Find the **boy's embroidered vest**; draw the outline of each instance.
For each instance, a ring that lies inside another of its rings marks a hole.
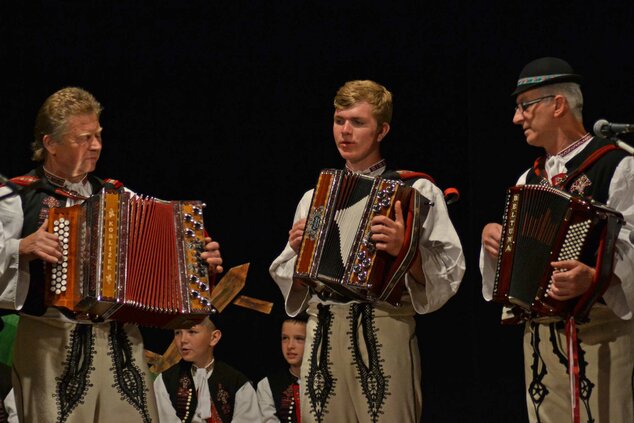
[[[212,404],[212,417],[210,421],[215,421],[232,422],[236,392],[246,383],[250,383],[248,378],[240,372],[223,362],[215,361],[213,373],[208,381]],[[191,372],[192,363],[183,360],[162,373],[164,384],[179,418],[185,423],[191,422],[197,406],[197,397]]]
[[[297,414],[300,404],[296,392],[299,388],[297,377],[290,373],[289,369],[285,369],[268,376],[268,380],[271,390],[276,410],[276,415],[280,421],[287,422],[298,423]]]

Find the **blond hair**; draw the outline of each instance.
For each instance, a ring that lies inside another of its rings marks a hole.
[[[373,114],[380,128],[385,123],[390,124],[392,117],[392,93],[383,86],[371,80],[354,80],[347,82],[338,90],[334,99],[334,106],[336,110],[342,110],[347,109],[361,102],[366,102],[371,105]]]
[[[68,119],[72,116],[90,114],[94,114],[99,117],[103,109],[101,105],[92,94],[81,88],[75,87],[67,87],[59,90],[47,98],[37,113],[34,130],[34,140],[31,146],[33,153],[32,160],[37,161],[44,161],[46,157],[46,150],[43,144],[43,139],[45,135],[49,135],[56,141],[60,141],[63,134],[67,128]]]

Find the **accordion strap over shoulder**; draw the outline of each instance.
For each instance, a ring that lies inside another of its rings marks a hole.
[[[427,173],[407,170],[398,170],[386,173],[382,177],[390,178],[393,176],[397,177],[404,181],[410,181],[418,179],[426,179],[436,185],[434,178]],[[451,204],[456,202],[460,199],[460,194],[457,188],[453,187],[450,187],[443,190],[443,194],[447,204]]]
[[[119,189],[123,187],[124,185],[123,183],[115,179],[109,178],[107,178],[103,180],[103,184],[112,186],[115,189]]]
[[[41,178],[37,176],[33,175],[21,175],[23,176],[18,176],[10,179],[10,182],[23,187],[29,186],[34,183],[40,180]],[[116,189],[123,187],[124,185],[121,181],[114,179],[108,178],[101,180],[99,178],[93,177],[99,181],[103,185],[110,185]]]
[[[612,151],[620,148],[613,144],[609,144],[598,149],[589,156],[575,169],[558,182],[555,186],[560,189],[567,190],[572,182],[582,173],[588,169],[602,157]],[[544,169],[546,158],[546,156],[540,156],[535,161],[533,167],[534,173],[539,177],[544,178]]]
[[[37,177],[32,175],[22,175],[24,176],[20,176],[12,178],[9,180],[14,184],[23,187],[29,186],[34,183],[40,180],[38,179],[41,179]]]
[[[410,180],[421,179],[426,179],[435,184],[435,180],[428,174],[421,172],[412,171],[408,170],[395,170],[397,171],[387,173],[383,176],[389,177],[389,173],[393,173],[403,181]]]
[[[600,148],[592,153],[589,157],[585,159],[579,167],[569,174],[558,184],[561,189],[567,190],[572,182],[582,173],[596,162],[603,156],[611,151],[620,149],[616,145],[610,144]]]
[[[35,190],[42,189],[53,194],[57,194],[66,197],[76,199],[82,199],[84,198],[62,188],[45,183],[39,176],[33,175],[24,175],[12,178],[7,182],[21,188],[21,192],[27,191],[32,189]],[[115,179],[109,178],[103,180],[94,176],[89,176],[89,181],[94,184],[117,190],[121,189],[124,185],[123,183]]]

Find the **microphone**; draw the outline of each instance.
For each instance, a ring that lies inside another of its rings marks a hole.
[[[604,119],[600,119],[594,124],[593,129],[595,135],[599,137],[604,139],[612,137],[618,135],[618,134],[634,132],[634,124],[611,123]]]

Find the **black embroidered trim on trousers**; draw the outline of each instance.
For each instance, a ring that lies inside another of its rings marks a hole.
[[[322,422],[327,410],[328,401],[332,394],[337,380],[331,375],[329,358],[330,350],[330,337],[332,321],[332,314],[330,311],[330,307],[319,304],[318,307],[317,326],[313,335],[313,346],[309,360],[309,370],[306,383],[306,387],[310,403],[311,411],[319,423]]]
[[[540,347],[539,324],[531,322],[531,341],[533,362],[531,366],[532,372],[532,378],[529,388],[529,395],[535,409],[535,413],[538,423],[542,422],[541,421],[539,409],[544,400],[550,392],[542,382],[548,371],[544,362],[540,354]],[[579,365],[580,399],[584,405],[588,416],[588,423],[594,422],[590,407],[590,398],[595,385],[588,379],[586,371],[588,362],[585,359],[585,352],[583,349],[579,338],[577,338],[577,345]],[[568,375],[568,360],[563,348],[558,342],[558,330],[563,330],[563,325],[561,322],[549,323],[549,340],[552,347],[552,351],[556,356]]]
[[[112,358],[114,367],[110,369],[114,372],[115,386],[120,394],[122,400],[126,400],[139,411],[143,418],[143,423],[150,423],[151,421],[148,410],[147,403],[147,396],[148,390],[145,384],[142,371],[135,363],[132,353],[132,346],[121,324],[114,322],[110,323],[109,343],[110,349],[109,354]]]
[[[587,423],[592,423],[595,421],[592,415],[590,404],[590,398],[595,385],[587,378],[587,362],[585,359],[585,352],[581,345],[581,340],[577,335],[577,346],[579,373],[579,378],[580,392],[579,397],[585,408],[588,418]],[[557,343],[557,330],[566,330],[563,321],[549,324],[550,334],[550,339],[553,349],[553,353],[557,355],[559,361],[569,375],[568,359],[564,353],[564,347],[563,347]],[[578,334],[578,327],[574,329]]]
[[[70,335],[69,344],[64,348],[67,350],[66,359],[63,365],[63,371],[61,376],[56,378],[57,383],[56,390],[56,400],[58,411],[57,423],[62,423],[66,421],[73,410],[80,404],[82,404],[88,390],[92,385],[89,381],[90,373],[96,369],[93,366],[93,360],[95,352],[94,345],[94,338],[91,325],[76,325]]]
[[[531,365],[532,375],[528,390],[528,393],[534,408],[537,419],[537,423],[541,423],[539,409],[543,402],[549,391],[543,383],[543,380],[547,373],[547,370],[544,362],[540,355],[539,351],[540,338],[538,324],[531,322],[531,337],[532,355],[533,361]]]
[[[377,343],[376,334],[377,330],[374,325],[374,309],[371,304],[367,303],[352,304],[349,318],[351,329],[352,351],[354,359],[352,365],[356,366],[360,383],[364,394],[367,400],[368,410],[373,422],[377,422],[386,398],[389,393],[387,392],[389,376],[385,375],[381,364],[384,360],[380,356],[381,345]],[[368,364],[364,364],[359,345],[358,327],[360,321],[364,340],[366,346],[368,358]]]

